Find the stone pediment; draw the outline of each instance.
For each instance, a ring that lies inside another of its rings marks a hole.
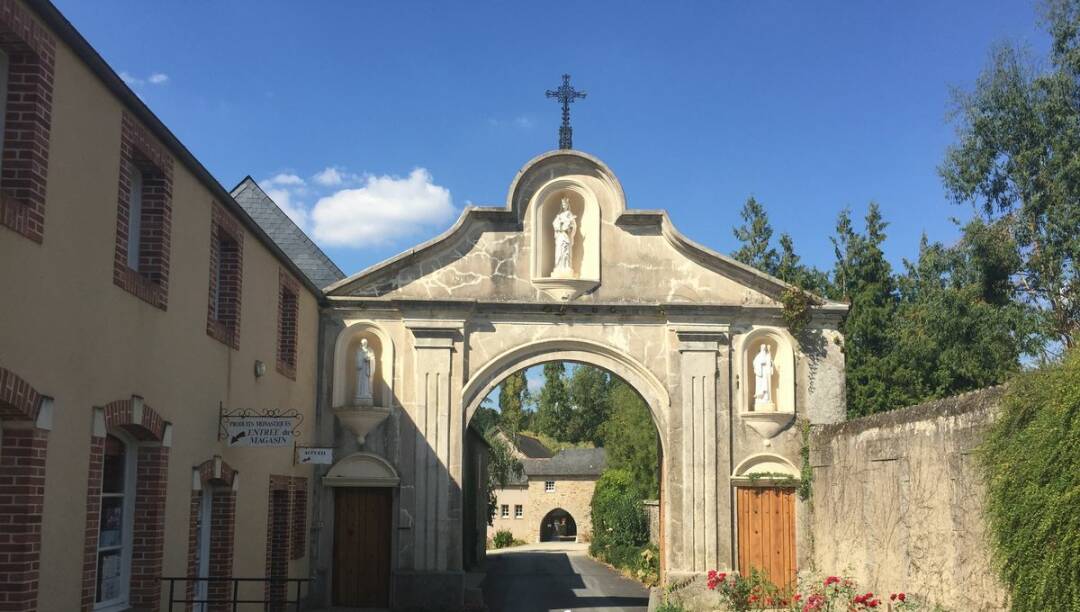
[[[528,162],[512,181],[505,207],[467,207],[453,226],[438,237],[328,287],[325,292],[333,298],[375,298],[391,300],[473,300],[487,302],[563,302],[609,304],[701,304],[777,306],[786,283],[689,240],[677,230],[664,210],[627,210],[623,190],[616,176],[600,160],[579,151],[561,150],[547,153]],[[574,223],[570,250],[561,254],[553,226],[558,214],[569,210]]]

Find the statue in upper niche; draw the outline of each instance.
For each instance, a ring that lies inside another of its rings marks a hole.
[[[568,198],[564,196],[561,201],[561,212],[553,219],[554,241],[554,266],[551,276],[565,278],[574,276],[572,257],[573,245],[577,229],[577,218],[570,210]]]
[[[775,409],[772,394],[772,379],[774,372],[774,364],[769,344],[762,344],[758,353],[753,360],[752,365],[755,378],[755,385],[754,406],[755,410],[759,408]]]
[[[373,402],[373,375],[375,354],[369,347],[367,338],[363,338],[356,352],[356,382],[354,398],[354,405],[361,406],[370,406]]]

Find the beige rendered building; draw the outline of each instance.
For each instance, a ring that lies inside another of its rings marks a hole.
[[[169,592],[168,576],[309,576],[312,467],[294,465],[294,447],[314,442],[320,290],[307,275],[341,277],[336,268],[302,270],[164,126],[48,1],[0,1],[0,61],[4,69],[4,130],[0,193],[0,276],[3,280],[0,324],[0,611],[164,610]],[[233,447],[222,436],[220,415],[239,412],[285,416],[296,436],[285,445]],[[176,582],[175,598],[230,597],[232,584]],[[262,582],[241,585],[241,597],[282,596]]]
[[[533,437],[518,434],[512,447],[522,464],[524,472],[521,478],[506,488],[496,489],[496,512],[488,535],[492,536],[499,531],[510,531],[516,539],[529,543],[549,541],[567,541],[586,542],[590,540],[591,524],[590,504],[595,486],[606,465],[604,448],[567,449],[554,453]]]

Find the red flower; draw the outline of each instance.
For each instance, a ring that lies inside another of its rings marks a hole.
[[[868,606],[872,608],[878,607],[879,603],[881,602],[877,599],[873,599],[867,603]]]
[[[890,595],[890,600],[895,601],[897,598],[897,594],[894,593]]]
[[[801,600],[802,596],[801,594],[795,593],[797,594],[793,595],[792,600],[794,602],[798,602]]]
[[[833,584],[841,582],[839,577],[833,576],[828,576],[824,582],[824,586],[827,587]]]
[[[904,602],[906,599],[906,597],[904,593],[902,592],[898,594],[897,597],[901,602]]]

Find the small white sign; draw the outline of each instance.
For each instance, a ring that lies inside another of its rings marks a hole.
[[[291,445],[293,441],[293,431],[295,424],[295,419],[290,417],[226,417],[224,424],[229,447],[278,447]]]
[[[296,464],[316,464],[329,465],[333,463],[333,448],[309,447],[297,447],[296,452]]]

